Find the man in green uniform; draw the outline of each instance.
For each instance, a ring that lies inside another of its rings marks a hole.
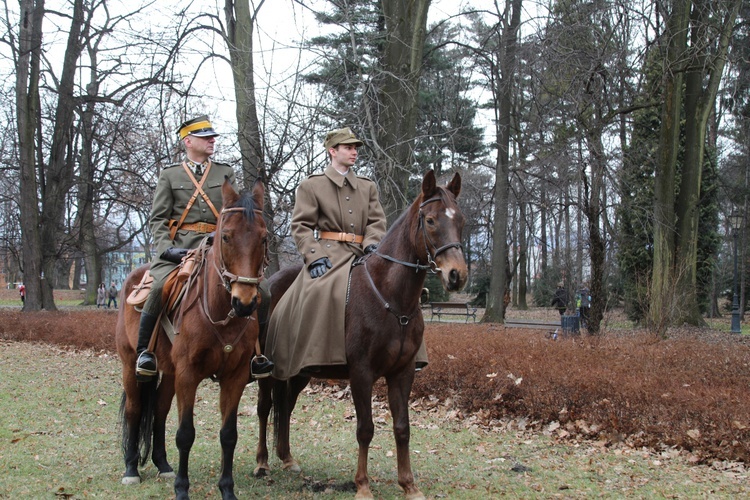
[[[154,279],[152,287],[141,314],[137,348],[136,374],[143,378],[155,376],[158,372],[156,358],[153,352],[146,351],[162,308],[162,290],[167,276],[179,263],[188,250],[196,248],[207,234],[214,231],[222,204],[221,188],[226,176],[234,186],[235,180],[233,169],[227,164],[215,163],[210,160],[218,135],[206,115],[184,122],[177,131],[185,149],[185,158],[183,162],[167,166],[161,171],[157,184],[150,217],[150,228],[154,239],[155,259],[151,262],[150,273]]]

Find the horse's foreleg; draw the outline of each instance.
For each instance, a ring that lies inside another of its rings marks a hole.
[[[398,483],[404,490],[407,499],[412,500],[424,499],[425,497],[415,484],[410,461],[410,430],[408,402],[414,378],[414,369],[408,369],[395,376],[387,377],[389,406],[393,420],[393,429],[397,453]]]
[[[168,462],[165,443],[166,421],[174,395],[174,375],[163,374],[157,393],[157,399],[154,417],[153,432],[153,444],[152,461],[159,471],[159,476],[163,478],[175,478],[174,470]]]
[[[176,444],[179,454],[179,462],[178,471],[174,483],[174,489],[177,500],[185,500],[189,498],[189,486],[188,467],[190,451],[195,439],[194,414],[194,405],[197,388],[199,381],[192,381],[186,382],[176,381],[176,387],[178,414],[179,425],[176,435]]]
[[[258,394],[257,411],[259,422],[259,427],[258,442],[256,450],[256,467],[253,473],[255,477],[263,477],[268,475],[270,471],[270,467],[268,463],[267,431],[268,429],[268,419],[272,406],[272,399],[271,394],[273,382],[273,378],[266,378],[257,380],[258,386]]]
[[[238,438],[237,425],[237,414],[239,404],[246,382],[249,378],[249,373],[243,373],[239,375],[229,376],[220,380],[220,408],[222,416],[222,426],[220,432],[220,441],[222,449],[222,467],[221,476],[218,484],[223,500],[237,500],[234,491],[233,468],[234,454]],[[249,360],[241,365],[249,367]]]
[[[372,416],[372,410],[371,403],[373,381],[370,379],[361,379],[352,373],[351,384],[352,398],[354,403],[357,419],[356,435],[359,447],[357,471],[355,477],[355,484],[357,488],[356,499],[370,499],[374,498],[370,489],[368,473],[368,461],[369,447],[374,434],[374,426]]]

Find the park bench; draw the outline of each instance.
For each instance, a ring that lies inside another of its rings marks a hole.
[[[476,322],[476,314],[477,308],[472,306],[468,303],[448,302],[430,302],[431,320],[434,320],[435,316],[439,322],[442,316],[460,316],[465,317],[467,324],[470,317],[474,322]]]

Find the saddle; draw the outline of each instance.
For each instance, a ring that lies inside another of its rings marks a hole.
[[[179,332],[182,315],[178,313],[183,298],[191,285],[195,282],[195,278],[202,267],[204,257],[209,247],[205,240],[198,248],[189,251],[177,267],[167,275],[162,292],[162,302],[164,306],[154,333],[157,333],[160,328],[164,329],[171,341]],[[127,304],[131,305],[140,311],[147,299],[153,285],[154,278],[150,274],[149,270],[146,270],[139,284],[135,286],[126,299]],[[152,334],[152,342],[156,336]]]

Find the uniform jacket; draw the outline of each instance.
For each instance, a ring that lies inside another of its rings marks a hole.
[[[291,225],[292,235],[305,262],[302,270],[276,307],[270,320],[265,352],[275,363],[274,376],[284,380],[295,375],[305,366],[333,365],[346,364],[344,336],[344,311],[348,276],[352,261],[363,254],[365,246],[379,243],[386,230],[386,219],[380,202],[377,187],[374,182],[351,171],[344,177],[330,166],[322,173],[311,176],[299,184]],[[351,233],[364,236],[362,244],[319,239],[315,239],[315,230]],[[311,279],[308,264],[327,256],[334,267],[320,278]]]
[[[198,246],[206,234],[181,229],[177,231],[174,241],[170,239],[169,226],[169,219],[179,220],[196,188],[180,163],[166,166],[162,171],[157,182],[150,219],[150,228],[154,239],[155,257],[152,261],[150,273],[156,280],[161,281],[177,265],[158,257],[169,247],[193,249]],[[227,175],[232,185],[236,184],[233,170],[229,165],[214,162],[203,185],[203,189],[213,204],[217,211],[221,211],[222,203],[221,187]],[[209,206],[199,194],[183,224],[202,222],[216,224],[216,218]],[[195,179],[200,182],[200,178]]]

